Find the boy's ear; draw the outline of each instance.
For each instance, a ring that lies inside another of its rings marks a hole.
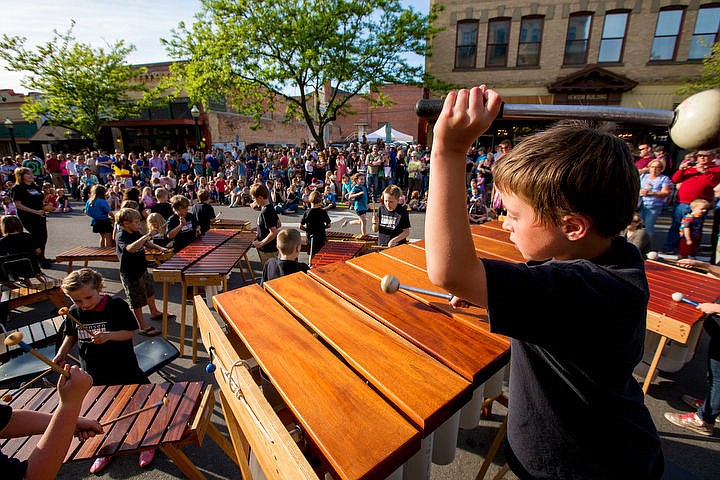
[[[576,214],[566,215],[563,219],[562,228],[564,234],[569,241],[576,241],[586,237],[589,233],[591,225],[590,219],[584,215]]]

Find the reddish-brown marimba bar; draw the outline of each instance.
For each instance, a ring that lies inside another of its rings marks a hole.
[[[183,438],[189,422],[196,412],[202,392],[202,382],[178,382],[178,383],[114,386],[96,386],[91,388],[84,400],[81,415],[103,422],[161,401],[167,395],[168,405],[146,411],[104,427],[105,432],[82,443],[73,439],[64,462],[85,460],[100,456],[133,453],[168,443],[178,442]],[[31,388],[14,398],[11,404],[13,408],[53,413],[57,407],[59,398],[55,388],[38,389]],[[6,440],[2,445],[2,452],[21,460],[26,460],[36,445],[41,435]]]
[[[345,261],[350,259],[357,255],[364,247],[363,243],[345,241],[341,242],[333,241],[328,241],[312,258],[312,264],[314,268],[336,262]]]
[[[326,238],[330,240],[340,240],[359,241],[375,243],[377,242],[377,237],[370,235],[358,235],[346,232],[326,231]]]
[[[184,273],[189,274],[211,273],[226,274],[230,272],[237,261],[245,254],[255,238],[254,234],[241,232],[218,247],[209,252],[199,261],[185,269]]]
[[[197,262],[219,246],[223,244],[240,233],[240,232],[232,230],[211,230],[201,237],[175,254],[172,258],[158,267],[157,270],[178,270],[182,271]]]

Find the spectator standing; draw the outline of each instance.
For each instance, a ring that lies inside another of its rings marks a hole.
[[[34,238],[36,242],[36,246],[40,249],[40,260],[42,268],[50,268],[50,262],[45,256],[45,250],[48,236],[47,227],[46,213],[43,209],[43,202],[44,196],[41,188],[35,182],[32,171],[28,168],[24,167],[20,167],[15,170],[15,176],[16,182],[10,191],[10,196],[16,207],[18,215],[24,227]]]
[[[640,214],[647,233],[651,238],[654,234],[654,228],[656,221],[666,204],[666,199],[672,192],[673,184],[671,180],[662,173],[666,167],[662,160],[653,159],[647,165],[648,173],[644,173],[640,175],[640,187],[641,207]]]

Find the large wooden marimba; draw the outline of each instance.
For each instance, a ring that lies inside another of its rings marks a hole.
[[[167,333],[168,284],[180,282],[182,286],[180,344],[180,355],[184,354],[186,311],[185,305],[187,298],[186,287],[191,286],[196,292],[198,287],[214,288],[227,286],[227,276],[235,266],[239,266],[243,281],[247,282],[241,261],[245,261],[251,280],[255,277],[246,254],[255,238],[255,233],[233,230],[210,230],[174,255],[172,258],[153,270],[153,279],[163,284],[163,312],[162,331],[164,338]],[[193,363],[197,358],[197,317],[193,314],[192,343],[192,351]]]
[[[215,220],[211,221],[210,226],[211,229],[218,229],[241,230],[249,230],[250,222],[245,220],[222,218],[216,218]]]
[[[425,268],[424,250],[414,245],[404,245],[383,251],[265,282],[265,290],[255,284],[214,296],[213,303],[235,337],[251,354],[300,425],[311,450],[320,458],[325,469],[336,479],[367,479],[403,475],[414,480],[428,477],[431,456],[436,463],[449,463],[454,455],[461,412],[484,382],[506,364],[509,357],[509,340],[488,332],[486,311],[476,308],[456,313],[443,299],[404,291],[391,295],[381,292],[379,279],[391,272],[408,284],[432,289]],[[290,446],[277,453],[283,429],[266,416],[261,402],[254,404],[252,387],[246,392],[238,375],[244,356],[240,353],[218,362],[217,381],[229,384],[227,396],[243,397],[244,402],[231,410],[242,426],[268,478],[291,478],[275,475],[280,456],[297,467],[294,478],[305,478],[306,466],[295,457]],[[197,307],[201,312],[203,341],[214,359],[219,357],[220,343],[227,342],[208,319],[209,310],[197,301]]]
[[[660,262],[647,260],[644,264],[650,292],[646,326],[647,330],[659,336],[643,386],[643,391],[647,393],[668,340],[672,340],[688,347],[689,357],[684,360],[689,361],[702,331],[704,315],[694,307],[688,304],[673,301],[671,297],[673,292],[680,291],[688,297],[701,302],[713,302],[720,293],[720,280],[686,269]],[[495,221],[470,227],[478,256],[513,261],[522,261],[522,257],[509,239],[509,232],[502,230],[500,222]]]
[[[211,424],[210,420],[215,402],[212,387],[203,388],[202,382],[180,382],[172,384],[154,384],[92,387],[86,396],[81,411],[82,416],[96,419],[101,423],[161,401],[166,396],[168,404],[123,419],[104,427],[104,432],[83,442],[73,439],[64,462],[71,462],[91,459],[100,456],[121,455],[135,453],[152,448],[159,448],[170,457],[188,478],[205,478],[179,448],[189,443],[201,444],[205,432],[212,437],[235,462],[235,456],[222,434]],[[29,388],[14,398],[10,405],[15,409],[23,409],[48,413],[53,413],[58,405],[59,397],[56,388]],[[39,441],[40,435],[3,440],[2,447],[3,454],[25,461]],[[0,390],[0,396],[8,392]]]

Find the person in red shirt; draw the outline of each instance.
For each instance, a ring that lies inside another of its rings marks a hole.
[[[218,194],[218,201],[221,205],[225,205],[225,196],[226,188],[227,184],[224,178],[224,174],[218,173],[217,178],[215,182],[215,187]]]
[[[683,161],[671,179],[676,185],[681,184],[678,189],[676,203],[673,214],[673,221],[663,248],[664,252],[673,253],[678,249],[680,238],[680,227],[683,217],[691,211],[690,203],[694,200],[699,198],[712,202],[714,198],[714,187],[720,184],[720,167],[711,163],[709,159],[714,158],[714,151],[700,150],[695,154],[695,158],[689,158]]]
[[[638,148],[639,148],[640,158],[634,162],[640,174],[648,173],[649,171],[648,165],[651,161],[655,159],[652,146],[646,144],[640,144]]]

